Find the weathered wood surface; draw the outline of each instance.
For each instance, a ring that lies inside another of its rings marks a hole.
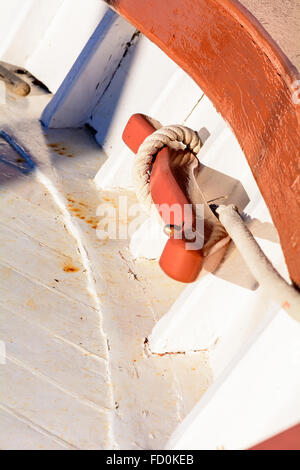
[[[1,106],[0,129],[4,129],[26,148],[36,164],[35,170],[25,175],[17,168],[0,161],[0,341],[6,345],[6,364],[0,364],[0,449],[48,449],[163,448],[175,428],[203,395],[212,380],[207,351],[161,357],[146,354],[144,340],[151,332],[158,318],[166,312],[184,288],[163,274],[156,263],[145,259],[135,266],[128,248],[129,240],[99,240],[96,229],[99,221],[96,208],[105,202],[117,207],[119,195],[128,197],[129,205],[137,201],[132,191],[98,191],[93,180],[107,156],[86,129],[44,130],[38,119],[50,97],[34,87],[32,93],[23,100],[8,96],[6,106]]]

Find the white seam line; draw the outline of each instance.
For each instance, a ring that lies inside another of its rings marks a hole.
[[[30,240],[31,240],[40,246],[42,246],[48,250],[52,253],[57,254],[61,257],[64,258],[68,258],[73,256],[71,255],[66,255],[64,252],[54,248],[43,242],[29,233],[23,230],[20,230],[17,226],[16,224],[15,227],[12,223],[12,225],[5,223],[0,219],[0,225],[10,231],[14,234],[15,232],[17,235],[24,235]]]
[[[54,338],[73,347],[78,350],[84,354],[89,354],[89,357],[93,358],[100,362],[105,362],[107,361],[105,357],[99,355],[65,338],[58,335],[50,329],[44,326],[30,321],[26,315],[19,313],[21,312],[16,312],[10,309],[8,309],[0,300],[0,305],[4,305],[4,309],[5,311],[14,315],[26,321],[35,327],[45,332]]]
[[[111,411],[111,408],[102,407],[87,399],[81,397],[77,394],[65,388],[53,379],[46,375],[38,371],[32,369],[32,367],[24,362],[17,359],[11,354],[7,354],[6,359],[16,365],[29,372],[40,379],[44,382],[48,383],[64,393],[69,396],[73,397],[79,402],[94,409],[99,412],[106,414]]]
[[[46,429],[34,422],[15,410],[1,402],[0,403],[0,409],[1,409],[8,414],[14,417],[18,420],[25,424],[39,433],[51,439],[55,442],[64,447],[68,449],[79,450],[79,448],[68,442]]]
[[[30,281],[34,284],[42,287],[48,290],[53,293],[58,295],[68,300],[88,308],[92,309],[93,311],[97,311],[97,307],[89,304],[70,296],[70,295],[60,290],[55,286],[50,286],[42,282],[37,279],[32,277],[28,274],[18,269],[14,266],[5,261],[1,258],[0,259],[0,266],[3,266],[8,268],[15,272],[19,275],[24,277]]]

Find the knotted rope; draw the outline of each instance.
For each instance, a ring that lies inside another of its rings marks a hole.
[[[227,206],[220,206],[217,211],[221,223],[234,242],[244,259],[250,270],[261,286],[265,288],[269,296],[285,308],[291,317],[300,323],[300,295],[294,287],[286,282],[276,270],[262,251],[251,233],[240,216],[236,207],[232,205]],[[136,192],[139,201],[150,213],[153,203],[150,191],[150,174],[154,158],[160,149],[166,146],[171,146],[175,142],[183,144],[193,153],[197,155],[202,146],[201,140],[198,134],[191,129],[180,125],[171,125],[159,129],[147,138],[140,147],[135,160],[134,173]]]
[[[148,137],[145,140],[139,149],[135,159],[134,174],[134,180],[137,197],[139,201],[150,214],[153,203],[150,191],[150,173],[155,155],[164,147],[172,145],[172,143],[176,142],[184,144],[190,151],[196,155],[200,150],[203,144],[198,134],[193,130],[184,126],[178,125],[173,125],[160,128]]]

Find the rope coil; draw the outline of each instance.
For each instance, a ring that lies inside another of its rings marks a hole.
[[[203,144],[197,132],[187,127],[179,125],[171,125],[160,128],[148,137],[145,140],[140,147],[135,160],[134,171],[134,181],[138,200],[150,214],[153,203],[150,191],[150,173],[154,157],[161,149],[175,142],[183,144],[193,153],[197,155]]]

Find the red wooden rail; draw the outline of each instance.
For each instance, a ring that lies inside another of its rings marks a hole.
[[[106,0],[109,5],[133,24],[159,47],[194,79],[232,128],[244,152],[262,194],[267,204],[279,234],[291,278],[300,287],[300,164],[299,158],[300,140],[300,105],[293,102],[293,83],[300,78],[296,70],[257,20],[237,0]]]
[[[299,424],[261,443],[257,445],[249,450],[300,450],[300,424]]]

